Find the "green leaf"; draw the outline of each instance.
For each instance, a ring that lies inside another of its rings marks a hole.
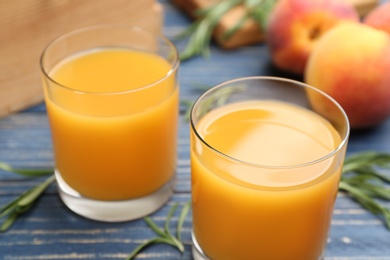
[[[172,245],[170,241],[166,239],[159,237],[157,237],[150,240],[148,240],[137,247],[133,250],[127,258],[127,260],[131,260],[132,259],[139,253],[143,250],[150,246],[154,244],[160,243],[164,243]]]
[[[171,219],[178,206],[178,203],[175,203],[171,208],[168,214],[165,222],[164,229],[166,234],[171,235],[169,226],[170,224]]]
[[[2,224],[0,227],[0,232],[4,232],[10,228],[16,220],[18,218],[19,214],[18,212],[14,212],[10,214]]]
[[[247,8],[252,14],[253,19],[255,20],[264,31],[266,30],[269,16],[277,1],[275,0],[246,0],[246,4]]]
[[[0,208],[0,219],[9,214],[13,211],[17,204],[17,203],[19,200],[23,195],[22,193],[22,195],[16,198],[7,204]],[[24,194],[28,193],[28,191],[24,193]]]
[[[153,231],[159,236],[165,236],[165,233],[152,221],[149,217],[145,217],[144,220]]]
[[[0,232],[4,232],[9,229],[12,225],[17,219],[19,215],[26,212],[32,208],[33,204],[42,194],[55,179],[55,175],[52,175],[43,182],[36,186],[28,190],[18,197],[0,208],[0,219],[8,215],[9,216],[5,219],[0,228]]]
[[[372,151],[367,151],[369,152],[364,152],[353,155],[346,158],[344,163],[343,172],[348,172],[371,167],[375,166],[386,167],[384,168],[390,167],[390,154],[374,152]]]
[[[161,229],[148,217],[143,218],[148,225],[158,236],[149,240],[148,240],[137,247],[131,252],[127,259],[132,259],[140,252],[149,246],[158,243],[162,243],[170,245],[178,249],[181,253],[184,252],[184,247],[179,236],[177,237],[173,236],[170,230],[170,224],[172,217],[178,206],[176,202],[170,209],[168,214],[164,225],[164,229]],[[184,206],[180,218],[178,222],[183,221],[184,223],[184,219],[180,221],[180,219],[185,218],[186,214],[183,212],[187,211]],[[181,224],[178,223],[178,226],[181,230]]]
[[[27,193],[23,195],[17,203],[18,206],[22,207],[30,204],[34,202],[48,187],[55,179],[55,175],[52,175],[42,183],[28,191]]]
[[[211,41],[211,37],[214,30],[216,26],[224,14],[225,14],[234,7],[241,3],[244,0],[224,0],[226,1],[221,1],[209,8],[205,10],[199,10],[198,13],[201,16],[197,21],[193,22],[183,35],[187,35],[191,34],[190,38],[184,51],[180,53],[180,59],[183,61],[189,59],[194,56],[201,55],[205,57],[209,56],[210,52],[208,47]]]
[[[206,57],[210,55],[209,45],[210,45],[212,34],[222,17],[228,12],[234,8],[243,5],[246,11],[242,17],[223,35],[221,40],[226,41],[240,29],[242,28],[248,19],[252,19],[257,22],[262,30],[265,30],[269,15],[274,7],[276,0],[223,0],[225,1],[220,1],[208,8],[202,9],[196,11],[197,20],[187,27],[179,36],[181,39],[189,35],[189,40],[183,52],[180,53],[180,58],[182,61],[187,60],[195,56],[200,55]]]
[[[43,176],[51,174],[53,174],[54,170],[55,169],[49,168],[51,169],[26,169],[14,168],[8,164],[0,161],[0,169],[3,170],[14,173],[22,175],[28,177],[36,177]]]
[[[344,163],[343,172],[340,182],[339,189],[346,192],[357,202],[363,207],[370,211],[373,214],[382,217],[387,228],[390,229],[390,209],[383,205],[382,205],[380,200],[390,201],[390,189],[388,185],[390,182],[390,177],[384,173],[380,172],[380,169],[390,169],[390,154],[368,151],[369,152],[364,152],[353,155],[346,158]]]
[[[179,241],[178,241],[176,237],[174,237],[170,231],[170,227],[169,229],[171,219],[178,206],[178,203],[175,203],[171,208],[167,216],[164,227],[165,233],[166,235],[173,243],[179,250],[181,252],[185,251],[184,250],[184,247],[182,243]]]
[[[177,237],[180,242],[181,240],[181,235],[182,227],[190,209],[191,205],[191,201],[188,201],[184,206],[182,209],[177,225]]]

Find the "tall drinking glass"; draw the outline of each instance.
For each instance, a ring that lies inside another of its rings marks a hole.
[[[154,211],[163,205],[171,196],[175,180],[178,106],[178,91],[177,73],[179,65],[178,53],[174,45],[165,37],[152,34],[137,27],[103,25],[76,30],[60,37],[49,44],[43,52],[40,62],[45,99],[52,137],[55,163],[55,173],[58,184],[59,193],[64,203],[73,211],[88,218],[104,221],[125,221],[141,217]]]
[[[270,77],[250,77],[228,81],[209,90],[196,101],[191,112],[191,157],[193,224],[193,254],[196,259],[231,260],[317,260],[322,258],[324,254],[341,172],[346,150],[349,133],[349,124],[346,115],[340,106],[328,95],[302,83],[286,79]]]

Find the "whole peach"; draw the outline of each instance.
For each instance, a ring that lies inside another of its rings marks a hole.
[[[390,34],[390,2],[383,3],[385,4],[380,5],[368,13],[363,22],[368,25],[377,29],[379,29],[385,31]]]
[[[305,82],[310,85],[322,90],[327,93],[337,101],[344,109],[350,121],[351,128],[365,128],[379,124],[390,117],[390,36],[384,32],[370,27],[361,23],[355,23],[345,22],[328,31],[318,42],[309,58],[305,74]],[[327,111],[327,106],[325,102],[314,98],[312,102],[315,108],[325,114],[331,114],[333,111]]]
[[[266,38],[270,50],[272,61],[275,66],[285,71],[297,74],[303,74],[308,57],[317,41],[323,34],[342,20],[359,21],[359,17],[357,12],[351,4],[342,0],[279,0],[270,14],[266,30]]]

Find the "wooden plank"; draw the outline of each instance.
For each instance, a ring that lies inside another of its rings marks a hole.
[[[43,97],[40,80],[39,59],[41,52],[48,43],[55,38],[69,31],[82,27],[99,24],[121,24],[136,25],[157,33],[161,33],[163,24],[163,17],[162,6],[153,0],[87,0],[83,1],[73,0],[11,0],[0,0],[0,40],[1,44],[0,53],[0,117],[42,101]]]
[[[222,47],[226,49],[232,49],[247,45],[263,42],[265,40],[264,33],[255,21],[249,20],[244,24],[240,30],[227,40],[223,40],[223,35],[239,21],[244,15],[246,11],[244,6],[238,6],[224,15],[218,24],[213,34],[213,39]],[[171,0],[176,5],[192,18],[196,20],[195,10],[204,9],[211,6],[220,0]],[[363,16],[378,4],[378,0],[347,0],[352,3],[360,15]]]

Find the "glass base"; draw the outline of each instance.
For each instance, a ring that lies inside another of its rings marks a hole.
[[[193,245],[192,246],[192,253],[194,260],[210,260],[204,253],[200,247],[197,241],[193,232],[193,230],[191,233]]]
[[[84,217],[95,220],[107,222],[118,222],[134,220],[145,216],[155,211],[164,205],[169,199],[173,193],[175,182],[175,178],[173,178],[165,185],[160,189],[154,193],[143,197],[128,200],[114,201],[103,201],[95,200],[83,197],[76,191],[71,188],[62,178],[58,171],[55,171],[59,194],[62,200],[69,209],[78,214]]]
[[[192,251],[193,259],[196,260],[210,260],[212,259],[208,258],[202,250],[198,243],[194,234],[193,231],[191,233],[193,245],[192,246]],[[324,256],[322,256],[317,260],[323,260],[325,259]],[[288,260],[287,258],[286,260]]]

